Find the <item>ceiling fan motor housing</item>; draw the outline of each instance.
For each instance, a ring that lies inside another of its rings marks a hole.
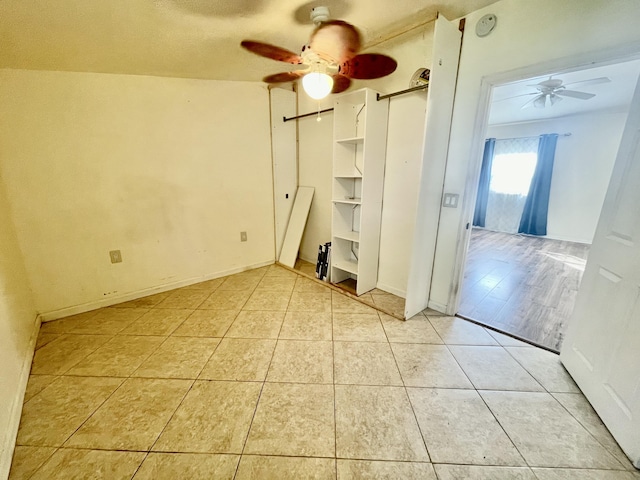
[[[328,7],[324,6],[317,6],[312,9],[310,14],[310,18],[315,25],[317,26],[323,22],[327,22],[330,18],[330,12]]]

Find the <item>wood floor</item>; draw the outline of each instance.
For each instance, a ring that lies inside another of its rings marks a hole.
[[[458,314],[557,351],[561,346],[567,320],[572,312],[590,245],[495,232],[473,228],[462,290],[462,299]]]

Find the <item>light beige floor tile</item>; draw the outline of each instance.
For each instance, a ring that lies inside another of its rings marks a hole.
[[[70,375],[99,376],[118,376],[125,377],[131,375],[160,345],[166,337],[150,336],[122,336],[114,337],[108,342],[85,358],[67,372]]]
[[[40,333],[37,338],[35,348],[36,350],[55,340],[61,336],[62,336],[62,334],[52,333]]]
[[[267,267],[264,276],[267,277],[282,277],[297,278],[298,274],[279,265],[274,264]]]
[[[484,330],[497,341],[500,345],[505,346],[522,346],[526,347],[530,345],[522,341],[516,339],[510,336],[488,329]]]
[[[259,276],[250,276],[239,274],[225,277],[217,290],[224,291],[242,291],[253,292],[262,278]]]
[[[145,314],[123,330],[120,334],[129,335],[148,335],[167,336],[174,332],[195,310],[189,309],[155,309]]]
[[[85,334],[102,334],[111,335],[119,333],[140,317],[149,311],[149,309],[141,308],[114,308],[110,307],[98,310],[95,314],[72,330],[72,333]]]
[[[128,450],[149,450],[177,408],[192,384],[191,380],[145,379],[127,379],[123,384],[66,443],[67,447]]]
[[[395,344],[391,344],[405,386],[443,388],[454,388],[473,389],[472,385],[445,345],[412,344]]]
[[[279,338],[284,339],[309,340],[332,340],[332,323],[331,314],[327,312],[318,313],[306,312],[294,312],[288,311],[285,316],[280,332]]]
[[[220,337],[223,337],[235,319],[240,310],[195,310],[173,333],[174,336]]]
[[[284,313],[287,309],[291,296],[291,292],[277,292],[256,290],[251,295],[243,307],[243,310],[260,311],[281,311]]]
[[[639,474],[635,473],[621,471],[603,470],[571,469],[562,469],[532,468],[538,480],[637,480],[640,476]]]
[[[537,480],[532,471],[527,467],[507,467],[485,466],[453,465],[435,465],[435,469],[440,480]]]
[[[307,293],[323,293],[330,292],[328,285],[326,283],[322,283],[300,276],[298,276],[296,280],[294,288],[294,292]]]
[[[340,313],[353,314],[357,313],[364,314],[377,314],[377,311],[373,308],[357,301],[339,292],[332,291],[332,309],[333,313]]]
[[[133,374],[134,377],[166,378],[173,378],[196,379],[211,356],[221,339],[213,338],[170,337],[148,358],[147,358]]]
[[[215,290],[199,307],[199,309],[212,310],[234,310],[239,311],[245,304],[251,295],[251,291],[225,291]]]
[[[107,480],[126,480],[130,479],[144,458],[145,454],[141,452],[129,452],[69,449],[64,448],[57,451],[37,472],[31,479],[36,480],[76,480],[84,479]]]
[[[382,313],[380,313],[380,317],[389,342],[402,343],[415,343],[438,344],[443,344],[443,342],[434,329],[429,321],[422,315],[417,315],[408,320],[403,321]]]
[[[243,453],[252,454],[305,456],[327,457],[335,454],[334,394],[332,385],[313,385],[273,383],[266,383],[263,388],[245,448]]]
[[[472,390],[456,390],[408,388],[408,394],[433,463],[520,466],[526,466],[525,462],[476,391]]]
[[[122,379],[85,377],[60,377],[39,394],[24,405],[16,445],[46,446],[59,446],[71,436],[75,431],[117,388],[122,383]]]
[[[219,382],[197,381],[189,392],[160,437],[154,447],[154,451],[221,453],[241,453],[255,410],[262,384],[254,382]]]
[[[377,313],[368,314],[333,313],[333,338],[337,341],[360,341],[387,342],[387,338]]]
[[[333,383],[333,346],[331,341],[325,341],[279,340],[276,347],[266,381],[273,382],[316,383]]]
[[[628,458],[623,452],[597,414],[586,399],[583,394],[567,393],[554,393],[553,395],[578,421],[584,427],[617,459],[629,470],[635,470]]]
[[[263,291],[284,292],[291,293],[296,283],[296,277],[270,276],[264,276],[260,281],[256,288],[257,291]]]
[[[58,375],[66,372],[96,350],[109,341],[112,337],[104,335],[80,335],[66,334],[56,340],[46,345],[35,352],[34,358],[31,371],[32,374],[49,374]]]
[[[433,467],[430,463],[406,462],[372,461],[356,460],[337,460],[337,480],[383,479],[424,480],[437,480]]]
[[[331,313],[331,294],[329,291],[317,292],[306,292],[294,291],[291,297],[288,307],[288,312],[311,312],[318,313],[322,312],[327,313]]]
[[[549,467],[610,468],[622,468],[621,464],[610,454],[549,394],[536,392],[499,392],[481,391],[481,395],[511,439],[530,466]]]
[[[459,318],[451,317],[429,317],[429,320],[446,345],[498,345],[498,343],[493,337],[488,334],[484,328],[471,322]]]
[[[285,311],[241,311],[236,318],[227,332],[225,336],[233,338],[268,338],[277,339],[284,319]]]
[[[341,458],[383,460],[411,461],[428,462],[429,458],[404,388],[396,387],[335,385],[337,455]]]
[[[56,448],[48,447],[16,446],[14,452],[9,475],[9,480],[20,480],[29,479],[42,464],[47,461],[56,450]]]
[[[276,344],[276,340],[256,339],[242,339],[224,338],[220,343],[200,375],[200,379],[247,381],[264,381],[267,373]]]
[[[112,306],[115,308],[151,308],[157,305],[168,297],[172,292],[162,292],[160,293],[151,295],[143,297],[122,303]]]
[[[334,342],[335,384],[383,385],[403,385],[392,351],[388,343],[360,342]]]
[[[207,291],[211,293],[217,289],[225,281],[227,277],[221,277],[197,283],[183,287],[184,290],[198,290]]]
[[[30,375],[29,378],[25,393],[24,400],[25,403],[47,387],[50,384],[58,377],[53,375]]]
[[[263,456],[243,455],[241,460],[235,480],[331,480],[335,480],[335,460],[327,458],[278,457],[272,456]]]
[[[207,299],[210,294],[208,291],[189,289],[179,289],[171,292],[169,296],[155,306],[155,308],[172,309],[193,309],[197,308]]]
[[[432,317],[440,317],[447,316],[447,315],[441,312],[428,308],[424,310],[421,313],[426,316],[430,319]]]
[[[233,480],[240,457],[239,455],[201,454],[155,453],[150,453],[136,474],[133,480],[208,480],[212,479],[221,480]]]
[[[497,346],[450,346],[449,349],[461,367],[476,389],[493,390],[539,391],[545,391],[527,371],[522,368],[504,348]]]
[[[98,310],[95,310],[70,316],[57,320],[42,322],[39,333],[69,333],[83,323],[98,313]]]
[[[376,306],[389,311],[400,316],[404,316],[405,299],[391,294],[385,293],[380,294],[371,294],[374,303]]]
[[[551,392],[564,393],[580,393],[579,389],[562,365],[558,355],[536,347],[504,347],[546,390]]]

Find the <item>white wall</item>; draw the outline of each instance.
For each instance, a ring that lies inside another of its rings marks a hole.
[[[81,310],[155,288],[183,284],[274,261],[272,173],[270,150],[268,92],[263,84],[97,74],[0,70],[0,168],[38,311],[70,313],[69,306]],[[124,263],[111,265],[108,252],[120,248]],[[248,242],[240,243],[240,231],[248,232]]]
[[[555,61],[555,69],[567,64],[564,57],[582,55],[581,65],[588,63],[590,58],[603,58],[612,56],[591,54],[609,48],[617,48],[629,51],[639,51],[640,31],[637,27],[640,16],[637,0],[566,0],[559,2],[552,0],[539,0],[528,2],[503,0],[468,15],[463,43],[445,182],[445,191],[464,195],[464,208],[442,209],[430,299],[435,303],[447,305],[451,312],[460,277],[456,269],[462,259],[458,255],[468,239],[464,226],[471,218],[471,200],[475,195],[475,185],[469,190],[465,190],[469,179],[469,185],[477,184],[484,130],[474,137],[477,128],[484,124],[480,119],[476,121],[483,78],[541,63]],[[497,28],[488,36],[483,38],[475,36],[475,23],[488,12],[498,16]]]
[[[406,289],[416,208],[418,183],[421,161],[426,102],[426,94],[422,92],[390,99],[387,152],[381,230],[378,288],[404,297]],[[315,264],[318,245],[331,240],[332,125],[333,114],[324,114],[319,124],[314,116],[299,120],[299,149],[300,185],[314,186],[316,190],[310,215],[300,252],[300,257]],[[390,55],[398,61],[398,68],[392,75],[376,80],[353,82],[351,89],[368,87],[383,93],[389,93],[408,88],[411,76],[418,68],[430,66],[433,36],[433,22],[425,26],[376,46],[370,51]],[[318,102],[310,100],[301,89],[299,96],[299,113],[305,113],[318,110]],[[331,96],[321,102],[320,108],[330,108],[333,103]]]
[[[23,398],[31,362],[37,332],[36,313],[23,262],[23,258],[16,239],[14,226],[11,220],[2,181],[0,177],[0,478],[7,478],[11,461],[21,410]]]
[[[571,136],[560,136],[557,144],[551,186],[547,231],[548,238],[591,244],[610,178],[627,115],[626,113],[595,112],[587,114],[564,117],[550,120],[495,126],[489,126],[486,137],[505,138],[530,137],[548,133],[571,133]]]

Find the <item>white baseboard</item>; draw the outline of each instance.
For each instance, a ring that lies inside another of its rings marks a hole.
[[[125,302],[151,295],[222,277],[269,265],[276,263],[272,260],[269,261],[206,275],[178,281],[137,291],[115,296],[65,308],[41,313],[40,316],[42,322],[50,321],[66,317]]]
[[[439,312],[445,314],[447,314],[447,309],[448,305],[439,303],[429,299],[428,304],[428,308]]]
[[[376,288],[378,289],[394,295],[402,298],[406,298],[406,291],[401,290],[391,286],[381,283],[377,283]]]
[[[3,436],[0,440],[2,443],[0,462],[0,479],[8,478],[10,469],[21,416],[25,392],[29,378],[31,366],[35,351],[35,347],[41,323],[41,318],[37,314],[29,341],[28,353],[23,360],[18,383],[18,387],[15,393],[13,403],[10,408],[9,424]]]

